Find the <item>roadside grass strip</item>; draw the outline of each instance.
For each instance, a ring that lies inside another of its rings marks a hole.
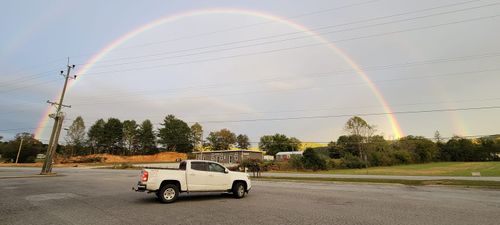
[[[414,186],[444,185],[449,186],[472,187],[500,189],[500,182],[496,181],[455,180],[444,179],[440,180],[414,180],[392,179],[366,178],[328,178],[306,177],[268,177],[265,176],[257,178],[252,178],[252,180],[275,181],[293,181],[316,182],[345,182],[358,183],[393,184],[398,184]]]

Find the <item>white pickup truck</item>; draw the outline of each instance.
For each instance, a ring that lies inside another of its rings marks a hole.
[[[139,182],[134,190],[144,192],[155,192],[159,200],[164,203],[170,203],[175,201],[181,192],[228,192],[233,194],[237,198],[242,198],[251,190],[251,183],[247,173],[229,171],[227,168],[216,162],[200,160],[187,160],[181,162],[178,169],[158,168],[147,168],[142,170]]]

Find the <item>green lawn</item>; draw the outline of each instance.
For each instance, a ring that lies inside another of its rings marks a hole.
[[[332,178],[298,177],[262,177],[258,178],[251,178],[255,180],[280,181],[288,181],[311,182],[350,182],[373,183],[380,183],[399,184],[416,186],[435,185],[446,185],[468,187],[474,187],[487,188],[500,189],[500,182],[496,181],[482,181],[460,180],[445,180],[447,179],[439,180],[409,180],[387,179],[356,178]]]
[[[386,167],[376,167],[365,169],[339,169],[319,172],[319,173],[340,174],[353,174],[392,175],[404,175],[427,176],[471,176],[471,172],[480,172],[482,176],[500,176],[500,162],[438,162],[436,163],[417,164]]]

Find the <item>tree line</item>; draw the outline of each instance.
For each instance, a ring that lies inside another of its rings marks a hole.
[[[408,136],[395,140],[385,140],[382,135],[377,135],[375,126],[369,124],[363,119],[359,117],[352,117],[345,123],[344,130],[346,134],[331,142],[327,146],[304,151],[302,160],[294,159],[289,163],[297,168],[312,168],[319,169],[327,167],[344,168],[360,168],[368,166],[387,166],[399,164],[421,163],[439,161],[484,161],[499,160],[500,152],[500,139],[499,135],[472,139],[457,137],[444,141],[437,131],[434,140],[420,136]],[[96,121],[87,129],[82,117],[78,116],[66,130],[65,145],[58,146],[57,152],[65,156],[70,156],[106,153],[120,155],[134,155],[153,154],[164,151],[171,151],[187,153],[195,151],[224,150],[237,148],[242,149],[247,149],[251,147],[250,141],[247,135],[234,133],[228,129],[223,129],[210,132],[206,138],[203,137],[203,127],[198,123],[189,126],[186,122],[172,115],[167,115],[159,126],[155,129],[151,121],[147,119],[139,123],[134,120],[127,120],[121,121],[117,118],[101,119]],[[24,146],[20,156],[20,162],[32,162],[38,153],[45,153],[47,146],[34,138],[33,134],[25,133],[20,133],[12,140],[5,142],[0,141],[0,153],[3,158],[11,161],[15,159],[20,141],[24,140]],[[281,134],[263,135],[258,142],[258,147],[268,155],[275,155],[279,152],[288,151],[300,151],[302,143],[299,139]]]
[[[374,125],[370,125],[366,121],[359,117],[351,117],[343,127],[347,134],[341,136],[335,141],[330,142],[327,147],[323,147],[305,150],[302,157],[295,157],[290,160],[289,165],[295,169],[316,169],[343,168],[362,168],[370,166],[388,166],[401,164],[424,163],[442,161],[500,161],[500,135],[494,135],[471,139],[455,136],[446,141],[441,136],[436,130],[434,140],[421,136],[414,136],[410,135],[396,140],[385,140],[383,136],[375,134],[376,130]]]
[[[77,117],[68,129],[66,137],[66,153],[70,155],[80,155],[106,153],[120,155],[154,154],[163,151],[172,151],[186,153],[203,150],[224,150],[234,148],[246,149],[250,147],[249,137],[244,134],[237,135],[226,128],[218,131],[211,131],[204,141],[203,136],[203,128],[198,122],[189,127],[186,122],[172,115],[167,115],[159,127],[156,131],[151,121],[147,119],[139,124],[134,120],[124,120],[122,123],[118,118],[99,119],[85,132],[86,128],[82,117]]]

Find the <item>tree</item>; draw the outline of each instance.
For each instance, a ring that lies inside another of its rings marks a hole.
[[[104,135],[106,122],[102,119],[99,119],[91,126],[87,134],[88,138],[89,145],[91,146],[94,154],[96,153],[100,153],[105,144]]]
[[[79,115],[72,123],[70,127],[68,128],[65,140],[70,151],[69,156],[73,156],[75,152],[75,150],[78,155],[83,154],[83,149],[85,141],[85,126],[83,118]]]
[[[156,138],[156,136],[153,130],[153,126],[150,120],[144,120],[141,124],[138,129],[138,140],[140,151],[143,154],[150,154],[157,153]]]
[[[424,137],[418,136],[413,136],[409,135],[400,139],[398,142],[400,148],[409,151],[412,155],[413,161],[418,163],[422,163],[435,161],[438,157],[439,152],[437,147],[435,143],[428,139]]]
[[[129,154],[133,154],[137,151],[138,147],[138,125],[135,120],[125,120],[123,123],[123,142],[127,150],[128,155]]]
[[[15,136],[14,140],[10,141],[3,146],[4,148],[2,153],[2,157],[9,160],[9,161],[14,162],[16,159],[21,140],[23,140],[23,143],[21,151],[19,155],[19,163],[25,163],[34,162],[36,158],[36,155],[46,150],[43,145],[39,140],[35,139],[33,134],[27,133],[19,133]]]
[[[190,127],[191,131],[193,145],[195,150],[200,151],[203,147],[203,142],[202,144],[203,138],[203,130],[202,126],[198,123],[197,122]]]
[[[105,125],[104,126],[104,143],[109,153],[113,154],[117,154],[122,151],[123,143],[123,125],[119,119],[115,118],[109,118]]]
[[[250,146],[250,144],[248,136],[243,134],[239,134],[236,138],[237,146],[238,148],[243,149],[248,149]]]
[[[183,121],[177,118],[173,115],[166,116],[162,125],[163,126],[159,131],[158,138],[159,136],[159,143],[163,145],[168,151],[187,152],[192,152],[193,148],[192,139],[192,135],[190,127]]]
[[[276,153],[284,151],[298,151],[301,143],[298,139],[293,137],[289,138],[286,135],[282,134],[276,134],[274,135],[265,135],[260,138],[259,147],[260,149],[265,151],[269,155],[276,155]]]
[[[229,130],[224,128],[219,131],[211,132],[209,134],[207,138],[209,145],[212,150],[229,150],[236,142],[236,135],[232,132]]]
[[[346,122],[344,129],[350,134],[357,137],[360,137],[359,142],[355,143],[357,146],[357,151],[358,151],[361,158],[365,160],[366,163],[367,161],[367,156],[365,152],[365,149],[364,144],[368,142],[375,132],[375,126],[371,125],[368,124],[365,120],[360,117],[356,116],[355,116],[351,118]]]
[[[436,130],[434,134],[434,138],[437,143],[441,143],[442,142],[442,138],[440,132]]]
[[[480,161],[476,156],[478,150],[478,146],[474,144],[472,140],[456,136],[452,138],[442,147],[440,155],[442,160],[451,161]]]

